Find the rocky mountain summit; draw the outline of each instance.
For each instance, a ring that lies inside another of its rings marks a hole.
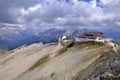
[[[94,62],[91,64],[85,69],[77,74],[78,75],[74,77],[73,80],[120,80],[120,48],[116,53],[112,51],[106,52],[104,53],[106,54],[104,54]]]
[[[119,78],[119,61],[120,63],[119,56],[119,46],[114,46],[116,47],[111,46],[108,44],[101,44],[92,42],[82,43],[74,43],[70,42],[72,43],[68,43],[68,45],[64,46],[62,44],[58,43],[52,43],[44,45],[45,44],[39,43],[35,43],[31,45],[27,46],[27,45],[22,46],[14,50],[8,52],[10,53],[6,55],[5,56],[0,58],[0,80],[109,80],[105,78]]]

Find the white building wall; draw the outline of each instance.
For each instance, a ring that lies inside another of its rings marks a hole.
[[[84,42],[91,41],[95,41],[95,39],[91,39],[85,38],[75,38],[75,42]]]

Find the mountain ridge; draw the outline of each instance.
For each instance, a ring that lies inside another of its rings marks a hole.
[[[58,44],[43,45],[42,43],[35,43],[33,44],[28,46],[24,46],[20,48],[15,49],[13,52],[0,59],[0,79],[3,80],[41,80],[54,80],[52,79],[58,80],[62,80],[66,79],[69,80],[73,80],[72,78],[77,75],[77,73],[83,70],[89,66],[90,64],[94,62],[99,58],[105,54],[103,53],[111,52],[112,48],[111,46],[100,44],[93,43],[85,46],[84,47],[80,44],[78,46],[74,45],[73,46],[66,49],[65,50],[63,53],[59,53],[62,49],[63,51],[65,47],[58,43]],[[112,53],[114,54],[114,50]],[[81,45],[82,47],[80,47]],[[81,78],[80,80],[82,80]]]
[[[18,34],[14,34],[10,36],[9,34],[9,37],[5,36],[3,36],[7,38],[1,38],[0,36],[0,44],[6,45],[10,50],[14,49],[25,44],[29,45],[33,43],[43,42],[44,44],[52,42],[56,42],[57,40],[57,38],[58,36],[63,34],[68,35],[68,32],[70,36],[68,37],[72,39],[73,39],[77,36],[79,36],[82,32],[89,31],[98,31],[96,32],[100,31],[104,33],[102,34],[106,37],[109,37],[115,39],[113,38],[117,39],[120,38],[120,36],[117,34],[120,34],[120,32],[118,28],[115,28],[115,30],[113,30],[110,28],[105,29],[101,30],[91,30],[87,29],[89,30],[85,29],[75,29],[71,30],[67,29],[59,29],[53,28],[46,30],[42,32],[30,33],[31,30],[26,31],[26,30],[22,32],[19,32],[19,36]]]

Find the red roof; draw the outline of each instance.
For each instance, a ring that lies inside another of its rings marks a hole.
[[[94,39],[98,37],[103,37],[102,34],[104,33],[100,32],[85,32],[80,36],[78,37],[83,38],[89,38]]]

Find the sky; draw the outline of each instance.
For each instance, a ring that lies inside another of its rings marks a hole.
[[[28,29],[37,30],[43,30],[51,28],[69,28],[73,27],[84,28],[100,28],[113,27],[114,30],[114,27],[120,27],[120,0],[0,0],[0,30],[2,34],[2,31],[6,32],[11,30],[11,32],[17,30],[24,30]],[[17,32],[16,33],[17,35]]]

